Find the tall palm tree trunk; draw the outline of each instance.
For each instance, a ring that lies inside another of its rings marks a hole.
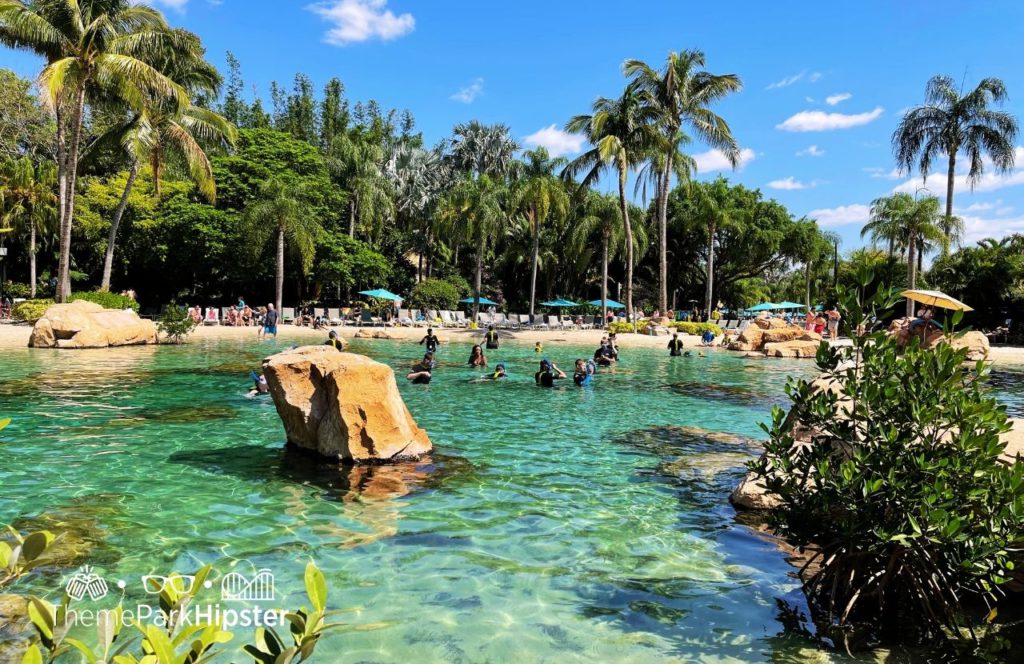
[[[709,227],[709,234],[708,253],[706,265],[706,283],[705,304],[706,314],[709,318],[712,311],[713,284],[714,266],[714,248],[716,225],[712,223]]]
[[[162,189],[161,184],[161,179],[163,167],[162,149],[159,143],[153,148],[152,155],[152,167],[153,173],[154,195],[155,199],[160,201]]]
[[[916,258],[915,254],[916,250],[916,234],[912,231],[910,235],[910,240],[908,244],[908,288],[913,289],[916,287]],[[911,318],[914,314],[914,301],[907,297],[906,308],[907,316]]]
[[[59,238],[63,238],[63,232],[67,217],[66,213],[67,193],[67,156],[66,133],[66,119],[62,101],[58,100],[55,106],[56,141],[58,180],[58,204]]]
[[[350,238],[355,238],[356,214],[357,206],[356,197],[354,194],[349,204],[350,206],[350,212],[349,235]]]
[[[84,84],[75,93],[71,138],[66,155],[66,180],[65,203],[63,213],[64,217],[61,222],[61,236],[59,242],[58,286],[57,297],[57,302],[67,302],[71,292],[70,279],[70,255],[75,196],[76,180],[81,134],[84,112],[86,90]]]
[[[658,204],[659,242],[659,309],[664,315],[668,308],[667,271],[667,207],[672,165],[672,157],[671,152],[668,157],[665,172],[659,187]]]
[[[623,217],[624,230],[626,237],[626,303],[626,312],[627,320],[633,321],[633,273],[634,251],[634,240],[629,215],[628,204],[626,198],[626,189],[627,167],[624,160],[620,158],[618,166],[619,176],[619,198],[620,206]]]
[[[114,254],[117,232],[132,189],[138,173],[138,161],[133,159],[122,196],[112,218],[111,225],[108,236],[108,242],[105,253],[103,272],[100,290],[109,291],[111,282],[112,264]]]
[[[284,277],[285,239],[285,230],[284,226],[279,226],[278,231],[276,259],[275,296],[275,304],[279,316],[282,316]]]
[[[30,298],[35,300],[37,288],[37,280],[36,273],[37,269],[36,262],[36,219],[30,219],[30,245],[29,249],[30,275]]]
[[[539,256],[539,227],[535,222],[535,210],[530,210],[529,217],[530,226],[533,232],[533,245],[531,265],[531,281],[529,307],[529,311],[531,318],[535,313],[535,302],[536,286]]]
[[[949,156],[947,178],[946,209],[946,216],[947,220],[952,218],[953,214],[953,203],[955,176],[956,150],[952,150]]]
[[[602,242],[602,274],[601,289],[602,311],[602,324],[607,324],[607,318],[608,308],[607,304],[608,296],[608,276],[609,254],[609,243],[610,229],[605,229]]]
[[[486,235],[481,228],[479,235],[477,250],[474,291],[473,316],[473,321],[477,321],[480,308],[480,302],[482,283],[482,278],[483,256],[485,248]]]

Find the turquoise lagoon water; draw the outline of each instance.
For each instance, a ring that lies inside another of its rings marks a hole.
[[[209,562],[216,575],[270,569],[276,578],[275,607],[296,608],[304,603],[301,578],[305,561],[316,560],[330,583],[330,603],[347,625],[321,643],[317,660],[329,662],[806,661],[814,646],[783,627],[777,600],[800,603],[792,568],[773,544],[737,520],[726,498],[756,451],[758,425],[783,398],[785,376],[810,372],[810,364],[796,361],[751,361],[720,352],[704,358],[668,358],[663,350],[626,350],[622,366],[602,372],[590,388],[538,389],[531,384],[536,358],[530,346],[507,346],[489,357],[509,364],[511,379],[500,384],[470,382],[481,373],[464,367],[468,344],[444,346],[435,380],[429,387],[398,382],[411,412],[433,439],[436,451],[429,463],[343,470],[284,453],[282,428],[270,400],[245,398],[249,370],[283,344],[246,341],[195,342],[186,346],[79,352],[6,351],[0,366],[0,412],[15,419],[3,435],[0,469],[0,522],[69,531],[67,541],[77,552],[73,565],[91,564],[118,596],[114,580],[123,580],[125,605],[148,601],[139,581],[140,574],[188,573]],[[404,371],[422,349],[411,343],[357,341],[351,347]],[[57,597],[65,577],[54,574],[30,578],[22,589]],[[564,368],[591,350],[549,343],[548,355]],[[218,601],[216,586],[200,599]]]

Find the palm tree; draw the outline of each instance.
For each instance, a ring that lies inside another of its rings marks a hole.
[[[487,175],[482,175],[477,178],[466,177],[459,181],[441,204],[439,215],[447,224],[449,229],[476,248],[476,257],[474,287],[473,320],[477,319],[482,286],[482,272],[488,239],[500,235],[508,219],[504,205],[507,188],[500,180],[495,180]]]
[[[390,183],[383,170],[387,155],[381,145],[365,132],[355,129],[339,133],[330,145],[327,157],[328,165],[349,195],[349,236],[354,238],[357,225],[366,230],[377,229],[382,225],[383,220],[394,215],[395,209]]]
[[[587,189],[585,193],[585,199],[577,207],[571,243],[577,253],[582,253],[584,248],[590,244],[595,233],[600,234],[601,252],[601,287],[602,321],[607,320],[608,282],[608,274],[609,262],[619,254],[626,243],[621,209],[615,196],[601,193]]]
[[[693,212],[706,229],[708,239],[705,276],[705,309],[708,314],[716,307],[713,299],[715,252],[716,237],[719,232],[731,225],[732,221],[740,215],[752,213],[737,207],[732,199],[727,181],[720,177],[713,182],[695,187],[693,199],[694,205]]]
[[[155,199],[161,198],[161,176],[166,158],[173,154],[184,164],[202,196],[212,204],[216,198],[216,189],[211,165],[202,144],[224,147],[234,144],[237,134],[235,127],[218,113],[191,105],[183,110],[160,95],[145,94],[141,100],[142,107],[125,122],[115,124],[97,139],[86,151],[86,156],[111,144],[119,145],[129,159],[128,177],[120,200],[111,220],[100,289],[109,291],[117,232],[141,165],[148,162],[151,168]],[[198,38],[183,30],[177,30],[176,49],[151,55],[147,60],[191,95],[216,95],[222,80],[216,68],[204,59],[202,46]],[[115,97],[112,102],[116,107],[121,102]]]
[[[87,95],[96,84],[107,94],[116,93],[134,107],[141,107],[141,98],[147,93],[166,96],[182,110],[188,105],[187,94],[181,87],[141,59],[142,55],[162,47],[173,47],[176,40],[159,11],[124,0],[0,0],[0,44],[33,51],[47,60],[39,78],[42,100],[56,115],[58,158],[58,186],[60,231],[57,300],[65,301],[70,291],[70,248],[77,175]]]
[[[442,195],[452,184],[452,171],[444,161],[439,150],[428,150],[402,142],[393,148],[384,170],[393,192],[395,210],[399,223],[413,233],[417,242],[418,261],[417,280],[430,276],[432,270],[434,218],[431,213]]]
[[[276,238],[275,302],[277,310],[281,310],[283,299],[285,248],[287,238],[290,242],[294,252],[298,257],[304,273],[310,269],[314,256],[316,236],[322,229],[319,223],[312,217],[301,185],[275,176],[263,183],[256,200],[248,205],[243,214],[243,220],[248,226],[257,246],[262,247],[272,237]]]
[[[827,260],[838,247],[841,242],[840,236],[832,231],[820,231],[815,220],[807,219],[802,219],[797,222],[806,228],[806,232],[800,236],[799,244],[796,249],[796,254],[803,263],[804,275],[804,297],[806,307],[810,310],[812,303],[812,287],[815,269],[819,267],[822,261]]]
[[[693,161],[682,162],[680,146],[688,140],[683,131],[687,129],[710,146],[722,151],[734,168],[738,164],[739,148],[726,121],[709,108],[712,104],[730,93],[738,91],[743,87],[739,77],[733,74],[717,75],[704,71],[705,57],[703,51],[687,50],[678,53],[673,51],[668,54],[664,67],[659,72],[641,60],[627,60],[624,66],[624,73],[635,81],[646,94],[657,113],[657,122],[662,135],[662,143],[659,162],[655,170],[661,178],[655,189],[659,232],[659,307],[662,312],[668,310],[667,275],[667,209],[672,175],[682,182],[688,180],[690,172],[696,168]]]
[[[29,157],[22,158],[4,163],[0,173],[0,197],[3,226],[18,229],[29,238],[30,297],[35,299],[37,286],[36,251],[37,238],[40,233],[49,233],[57,216],[56,174],[55,165],[47,160],[35,167]]]
[[[644,95],[636,84],[629,84],[618,99],[599,98],[592,104],[592,114],[575,116],[566,125],[567,131],[584,134],[592,147],[568,164],[562,173],[565,179],[577,179],[578,174],[585,174],[580,179],[581,187],[588,187],[596,181],[603,171],[613,167],[617,171],[620,209],[622,215],[626,242],[626,313],[629,320],[633,320],[633,301],[634,242],[626,191],[627,174],[644,161],[659,139],[654,123],[658,117],[653,107],[646,103]]]
[[[1004,83],[999,78],[985,78],[971,91],[964,96],[952,77],[940,75],[931,78],[927,83],[925,104],[912,109],[904,115],[892,137],[893,151],[900,171],[910,173],[916,161],[923,178],[927,178],[934,160],[941,155],[947,156],[947,185],[945,215],[953,218],[953,198],[957,155],[963,152],[969,161],[968,181],[973,188],[984,172],[984,158],[988,156],[997,172],[1008,173],[1014,166],[1014,145],[1018,132],[1017,119],[1010,113],[992,110],[990,105],[1003,103],[1008,97]]]
[[[486,125],[474,120],[468,123],[460,123],[454,127],[451,145],[451,159],[459,170],[471,173],[475,176],[488,175],[493,179],[509,177],[516,170],[518,163],[514,158],[519,146],[511,136],[509,128],[502,124]]]
[[[943,236],[938,224],[940,217],[940,203],[938,197],[928,196],[917,200],[908,193],[902,192],[889,196],[872,200],[870,220],[861,230],[861,236],[870,235],[873,242],[885,241],[900,251],[906,251],[908,268],[907,273],[908,288],[915,289],[918,267],[918,253],[923,243],[941,243]],[[907,305],[907,316],[913,316],[914,304],[908,298]]]
[[[564,185],[554,174],[555,170],[564,166],[567,161],[563,158],[550,158],[546,148],[540,147],[534,150],[525,152],[526,161],[519,179],[516,184],[513,196],[513,206],[522,211],[526,218],[532,240],[530,301],[529,312],[532,317],[535,313],[535,301],[541,230],[549,218],[562,219],[568,214],[569,199]]]

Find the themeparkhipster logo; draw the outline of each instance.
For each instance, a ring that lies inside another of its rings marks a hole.
[[[93,627],[118,617],[124,627],[134,623],[151,624],[164,628],[173,625],[184,627],[199,625],[216,625],[223,629],[235,627],[274,627],[287,625],[287,610],[260,604],[274,601],[276,597],[275,575],[270,570],[262,567],[249,577],[235,570],[225,575],[219,581],[219,601],[202,601],[201,593],[215,594],[213,581],[204,579],[200,588],[196,588],[197,576],[173,572],[165,574],[150,574],[139,577],[136,585],[150,601],[139,601],[130,606],[124,606],[131,585],[127,580],[105,580],[89,565],[82,567],[65,580],[64,591],[73,602],[65,613],[65,627]],[[161,608],[160,596],[184,598],[179,607],[169,610]],[[121,591],[117,608],[104,606],[102,601],[110,596],[112,586]]]

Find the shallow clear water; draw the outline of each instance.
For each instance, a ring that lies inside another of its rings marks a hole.
[[[293,609],[304,603],[301,568],[311,558],[324,570],[331,588],[330,604],[348,625],[320,645],[323,662],[635,661],[804,661],[812,645],[783,632],[776,599],[797,599],[791,568],[776,547],[737,521],[726,497],[757,450],[742,439],[760,437],[758,425],[783,398],[785,377],[812,369],[805,361],[751,361],[720,352],[705,358],[668,358],[662,350],[627,350],[619,368],[602,371],[591,388],[536,389],[531,380],[537,358],[529,346],[509,346],[489,356],[510,366],[511,379],[500,384],[470,382],[481,373],[464,367],[468,344],[445,346],[431,386],[399,384],[406,402],[437,448],[431,464],[339,470],[283,453],[283,429],[270,400],[245,398],[249,370],[284,343],[210,342],[171,347],[76,352],[6,351],[0,366],[0,413],[15,418],[4,434],[0,471],[0,524],[71,529],[73,543],[104,578],[126,580],[127,604],[145,600],[138,575],[188,572],[212,562],[217,574],[268,568],[276,575],[277,605]],[[351,347],[404,371],[422,349],[413,343],[357,342]],[[550,343],[546,353],[565,369],[590,350]],[[56,596],[62,579],[44,576],[30,579],[26,589]]]

